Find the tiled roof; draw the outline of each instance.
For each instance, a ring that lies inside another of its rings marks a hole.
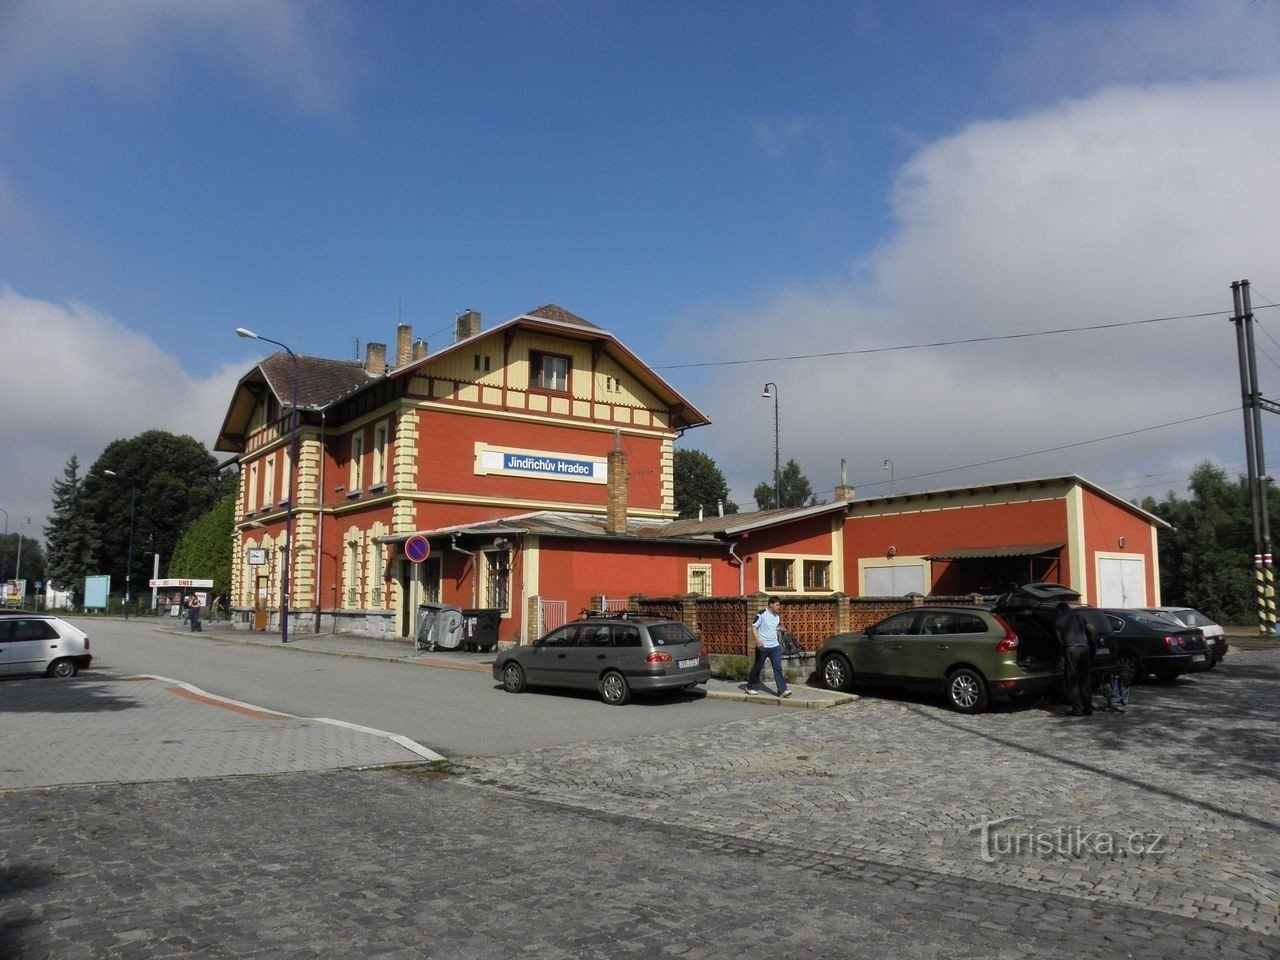
[[[596,325],[574,314],[555,304],[548,304],[529,312],[526,316],[542,319],[553,320],[558,322],[567,323],[598,329]]]
[[[298,408],[312,409],[325,406],[369,383],[372,378],[357,361],[337,361],[300,355],[297,359],[298,383]],[[270,387],[282,404],[287,405],[291,403],[293,384],[293,362],[287,353],[278,352],[264,359],[260,365]]]

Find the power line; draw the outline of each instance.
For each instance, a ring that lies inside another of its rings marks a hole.
[[[754,364],[772,362],[852,356],[970,344],[1040,337],[1118,328],[1180,320],[1216,317],[1231,317],[1234,312],[1220,310],[1193,314],[1187,314],[1127,321],[999,335],[851,350],[829,351],[811,354],[775,356],[747,359],[725,360],[655,365],[652,369],[663,370]],[[1266,309],[1280,306],[1275,303],[1254,309]]]
[[[1238,407],[1223,410],[1101,437],[1094,438],[1029,452],[997,458],[985,461],[920,473],[895,478],[895,482],[917,479],[1006,462],[1027,457],[1074,448],[1091,444],[1135,435],[1233,413],[1238,413]],[[889,481],[878,480],[873,482],[855,483],[855,487],[874,487],[883,485]],[[834,494],[834,488],[830,491]]]

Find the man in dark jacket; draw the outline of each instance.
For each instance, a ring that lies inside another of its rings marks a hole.
[[[1064,661],[1064,692],[1068,705],[1067,716],[1088,715],[1092,713],[1092,648],[1084,619],[1065,602],[1060,602],[1055,611],[1054,630],[1061,648]]]

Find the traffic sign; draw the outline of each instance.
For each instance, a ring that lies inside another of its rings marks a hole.
[[[415,563],[421,563],[429,557],[430,553],[430,546],[428,540],[424,537],[420,535],[413,535],[405,542],[405,554],[408,559]]]

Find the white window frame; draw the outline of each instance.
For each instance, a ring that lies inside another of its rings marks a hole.
[[[688,563],[686,569],[686,579],[687,593],[708,596],[712,596],[712,565],[704,563]]]
[[[264,459],[263,487],[261,505],[263,509],[270,509],[274,507],[274,483],[276,458],[273,453]]]
[[[500,610],[502,617],[510,616],[514,583],[513,578],[513,561],[512,552],[507,549],[490,549],[481,551],[485,561],[481,567],[483,574],[483,581],[481,585],[481,595],[484,600],[485,606]],[[492,563],[490,557],[500,554],[505,555],[507,559],[505,574],[505,605],[495,607],[492,601],[493,582],[495,578],[491,576]]]
[[[386,486],[387,449],[390,433],[390,421],[382,421],[374,426],[372,460],[371,486]]]
[[[360,493],[363,489],[364,434],[362,430],[353,434],[351,440],[351,455],[349,475],[348,494]]]

